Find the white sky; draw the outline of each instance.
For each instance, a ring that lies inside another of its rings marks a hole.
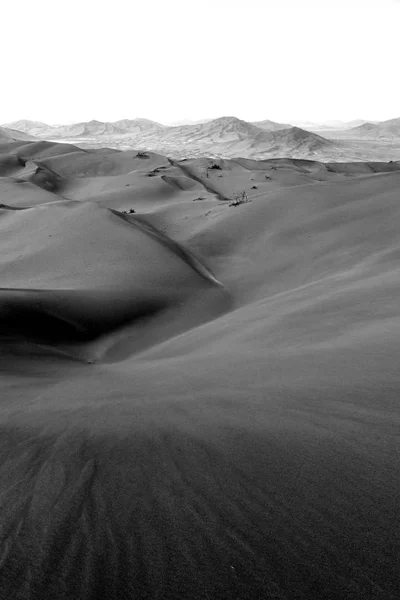
[[[0,123],[24,118],[54,123],[68,123],[93,119],[104,120],[143,117],[166,123],[182,120],[233,115],[246,120],[272,119],[278,121],[342,119],[347,120],[358,118],[382,120],[400,116],[400,85],[398,60],[400,52],[400,0],[220,0],[39,0],[17,0],[2,3],[0,46]]]

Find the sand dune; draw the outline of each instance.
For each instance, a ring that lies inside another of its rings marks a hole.
[[[14,323],[6,328],[6,341],[15,334],[18,340],[23,339],[26,328],[26,341],[43,344],[54,335],[59,347],[64,342],[92,341],[124,324],[168,312],[170,324],[176,321],[174,330],[179,330],[179,312],[185,325],[192,297],[208,296],[210,290],[215,302],[216,313],[220,310],[219,295],[228,296],[223,290],[216,293],[209,289],[218,284],[206,267],[188,251],[173,243],[151,227],[133,217],[128,220],[120,213],[101,208],[92,203],[67,201],[53,201],[25,210],[4,210],[0,221],[2,253],[1,268],[3,289],[0,295],[0,307],[4,307],[3,323]],[[33,318],[41,324],[40,318],[44,318],[44,325],[35,325],[34,334],[26,324]],[[202,307],[197,318],[203,321]],[[214,312],[209,305],[208,318]],[[43,337],[37,330],[43,328]],[[65,332],[65,323],[70,324]]]
[[[399,387],[398,353],[400,349],[399,276],[400,163],[333,163],[277,157],[264,161],[200,157],[183,160],[138,151],[88,150],[42,141],[0,144],[0,380],[2,386],[0,456],[0,597],[24,600],[218,599],[335,600],[396,600],[399,596]],[[245,191],[249,202],[232,206],[233,197]],[[303,143],[301,130],[293,136],[293,143]]]
[[[29,208],[36,205],[51,202],[60,201],[59,196],[52,194],[32,183],[23,179],[12,177],[0,177],[0,199],[5,200],[8,206],[15,208]]]

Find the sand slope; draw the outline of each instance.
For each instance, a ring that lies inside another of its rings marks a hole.
[[[30,160],[12,163],[19,173],[0,177],[0,193],[4,207],[0,209],[0,344],[2,399],[0,415],[0,598],[65,600],[178,599],[391,600],[399,598],[399,390],[398,355],[400,350],[399,273],[399,163],[346,164],[284,159],[266,161],[209,159],[171,160],[157,154],[139,159],[134,152],[66,152],[42,157],[27,150]],[[58,178],[58,187],[51,193],[29,179],[35,167]],[[234,193],[246,190],[250,202],[232,207]],[[12,146],[0,156],[0,165],[18,156]]]

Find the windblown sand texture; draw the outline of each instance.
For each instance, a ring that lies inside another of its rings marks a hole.
[[[399,464],[400,240],[400,163],[327,163],[290,159],[170,159],[160,154],[81,149],[73,145],[20,139],[6,132],[0,139],[0,349],[1,369],[0,506],[0,598],[18,600],[248,600],[397,600],[400,596]],[[245,190],[249,202],[232,207],[232,199]]]

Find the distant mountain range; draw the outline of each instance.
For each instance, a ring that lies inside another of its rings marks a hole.
[[[283,128],[275,131],[267,130],[254,124],[232,117],[221,117],[205,123],[175,127],[171,127],[158,131],[156,135],[148,133],[137,139],[143,146],[165,154],[175,153],[178,149],[181,156],[190,154],[195,155],[223,156],[228,157],[236,156],[255,157],[292,155],[298,153],[305,156],[332,144],[333,143],[313,133],[295,127]]]
[[[266,120],[264,126],[242,120],[232,116],[225,116],[209,121],[197,124],[165,128],[162,134],[167,137],[171,136],[182,135],[191,139],[199,141],[205,141],[209,140],[218,141],[222,138],[226,140],[230,139],[239,141],[248,138],[256,138],[267,131],[274,131],[276,129],[282,130],[291,126],[282,125],[269,121],[272,127],[268,130]]]
[[[190,125],[194,125],[208,122],[214,120],[211,118],[205,118],[203,119],[193,120],[187,119],[179,120],[175,122],[169,123],[168,126],[177,126]]]
[[[357,136],[371,138],[375,139],[384,138],[388,139],[393,138],[400,138],[400,118],[396,118],[377,123],[366,122],[352,129],[351,130],[351,134]]]
[[[235,117],[223,117],[215,119],[210,119],[188,122],[183,122],[168,126],[159,123],[145,118],[128,119],[124,119],[113,122],[105,122],[94,120],[68,125],[49,125],[42,122],[26,120],[21,120],[5,124],[4,127],[10,128],[40,137],[44,137],[50,135],[54,137],[79,137],[109,135],[123,135],[129,133],[136,133],[150,131],[174,129],[176,132],[179,127],[196,127],[210,123],[214,123],[223,126],[228,120],[235,119]],[[290,128],[292,125],[279,123],[269,120],[249,123],[266,131],[275,131]],[[242,123],[248,122],[236,119]]]
[[[16,121],[5,125],[4,127],[15,129],[44,139],[48,138],[57,139],[106,136],[114,135],[118,136],[145,131],[164,129],[163,125],[147,119],[136,119],[132,120],[126,119],[113,122],[103,122],[95,120],[68,125],[49,125],[41,122],[25,120]]]
[[[168,126],[146,119],[124,119],[113,122],[104,122],[95,120],[75,124],[51,126],[41,122],[25,120],[9,123],[0,130],[1,140],[24,139],[43,139],[75,143],[84,148],[92,148],[109,147],[123,150],[130,149],[147,150],[177,158],[204,156],[226,157],[227,158],[240,156],[257,159],[279,157],[310,158],[318,160],[341,160],[345,158],[355,160],[365,156],[364,149],[370,139],[389,139],[400,144],[400,118],[378,123],[372,123],[359,120],[348,122],[332,121],[324,124],[325,130],[319,130],[319,125],[303,127],[293,126],[268,120],[248,122],[229,115],[211,120],[189,124]],[[356,140],[360,140],[361,146],[355,147]],[[339,126],[343,129],[333,129]]]
[[[264,120],[260,121],[252,122],[252,124],[268,131],[276,131],[289,128],[293,126],[292,125],[279,123],[269,120]]]
[[[168,126],[145,118],[123,119],[112,122],[106,122],[95,120],[68,125],[49,125],[40,121],[21,120],[4,124],[2,128],[9,128],[39,137],[45,137],[51,135],[55,137],[77,137],[117,135],[174,129],[182,127],[196,127],[210,123],[218,123],[222,124],[228,120],[236,117],[221,117],[214,119],[206,119],[195,121],[182,121]],[[267,131],[277,131],[290,128],[294,126],[309,131],[337,131],[354,130],[354,133],[362,133],[369,132],[381,135],[399,135],[399,119],[393,119],[385,121],[370,121],[362,119],[356,119],[351,121],[329,120],[324,122],[296,121],[290,123],[281,123],[266,119],[259,121],[253,121],[248,123]],[[240,119],[236,120],[246,124],[247,122]]]
[[[361,119],[358,119],[346,122],[339,120],[330,120],[322,122],[300,121],[296,121],[292,124],[310,131],[323,131],[325,132],[330,130],[335,131],[349,130],[353,128],[357,127],[366,123],[372,123],[376,124],[379,121],[369,121]]]
[[[232,116],[227,116],[204,122],[187,125],[167,126],[145,119],[121,120],[114,122],[103,122],[94,120],[70,125],[52,126],[35,121],[23,120],[7,124],[7,127],[18,128],[26,135],[34,134],[36,138],[75,142],[92,146],[113,145],[119,148],[138,147],[173,155],[202,154],[225,156],[241,155],[251,157],[272,153],[281,155],[296,152],[306,155],[320,149],[332,145],[329,140],[300,128],[267,120],[255,123],[250,123]]]
[[[14,141],[32,141],[36,139],[33,135],[28,134],[22,131],[16,130],[12,128],[6,127],[0,127],[0,143],[8,143]]]

